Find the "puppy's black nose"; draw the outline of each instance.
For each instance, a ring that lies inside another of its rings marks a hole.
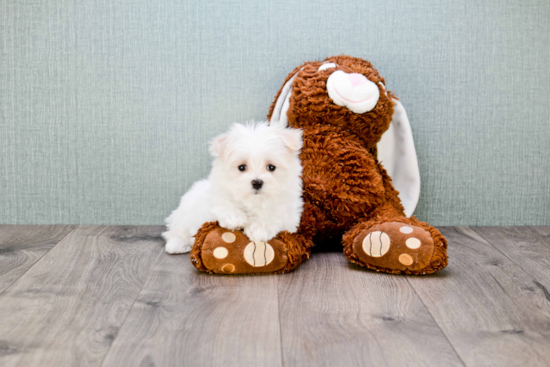
[[[258,190],[262,188],[263,182],[262,180],[252,180],[251,184],[254,189]]]

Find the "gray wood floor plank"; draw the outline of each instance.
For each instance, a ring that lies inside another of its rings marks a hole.
[[[449,241],[450,266],[440,274],[424,277],[396,276],[375,273],[353,266],[339,253],[318,253],[294,272],[286,275],[237,277],[208,275],[197,272],[190,263],[188,256],[168,256],[162,250],[161,227],[132,227],[80,226],[71,232],[72,226],[0,226],[0,366],[100,366],[142,365],[147,366],[185,365],[293,366],[414,365],[501,365],[550,365],[550,302],[549,289],[550,227],[494,228],[442,228]]]
[[[543,236],[543,237],[547,243],[550,243],[550,226],[531,226],[529,227],[538,233]]]
[[[341,253],[317,253],[293,273],[281,277],[279,281],[279,297],[284,366],[459,366],[463,365],[450,344],[404,276],[399,276],[377,273],[350,264]]]
[[[223,276],[200,273],[191,264],[188,255],[172,255],[162,254],[106,358],[103,366],[252,366],[281,366],[281,355],[277,293],[278,275],[254,276]]]
[[[160,235],[163,227],[122,227],[80,226],[68,235],[45,255],[39,261],[0,296],[0,366],[99,366],[147,278],[149,272],[162,250]]]
[[[528,227],[473,227],[472,229],[497,249],[503,253],[532,277],[539,282],[539,288],[544,289],[547,293],[550,289],[550,241],[546,242],[541,235],[532,228]]]
[[[415,289],[464,362],[469,366],[546,366],[550,364],[550,301],[543,290],[538,287],[535,280],[471,229],[466,227],[449,227],[440,229],[449,241],[449,268],[435,275],[427,277],[408,277],[408,281]]]
[[[64,225],[0,225],[0,294],[29,269],[45,254],[56,244],[68,234],[76,226]]]

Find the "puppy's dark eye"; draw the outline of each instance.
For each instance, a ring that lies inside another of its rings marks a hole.
[[[242,165],[238,166],[239,171],[244,172],[246,169],[246,165]]]
[[[275,166],[270,164],[270,165],[267,166],[268,171],[272,171],[271,172],[275,171],[276,167]]]

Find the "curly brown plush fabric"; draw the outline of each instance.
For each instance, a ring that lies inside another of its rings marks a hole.
[[[292,234],[285,232],[278,235],[276,239],[284,244],[284,252],[275,255],[287,262],[284,267],[272,272],[281,273],[292,270],[309,257],[313,244],[343,245],[345,256],[354,263],[380,272],[412,274],[431,274],[447,266],[447,242],[438,230],[426,223],[405,216],[401,202],[388,174],[377,159],[376,145],[391,123],[395,96],[384,88],[385,81],[368,61],[348,56],[329,57],[323,62],[307,62],[294,69],[288,76],[283,85],[297,73],[291,88],[291,94],[287,116],[289,126],[302,129],[304,142],[301,157],[303,169],[303,190],[304,208],[298,233]],[[329,96],[327,90],[327,80],[337,69],[349,74],[358,72],[377,85],[381,94],[374,109],[364,113],[355,113],[345,107],[336,105]],[[205,267],[201,259],[201,248],[208,233],[219,226],[214,223],[206,223],[198,233],[191,257],[196,267],[203,271],[212,271]],[[282,90],[281,86],[267,116],[270,120]],[[326,62],[335,63],[336,67],[319,71],[319,67]]]

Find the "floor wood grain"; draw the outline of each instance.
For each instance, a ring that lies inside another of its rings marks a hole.
[[[281,366],[281,352],[277,295],[278,275],[252,276],[216,276],[200,273],[191,265],[188,255],[162,255],[126,321],[105,361],[104,366],[267,366]]]
[[[79,227],[68,235],[44,256],[14,284],[0,296],[0,366],[99,366],[103,360],[148,276],[150,269],[161,252],[160,227]]]
[[[0,294],[36,263],[45,254],[71,231],[76,226],[62,225],[54,225],[50,226],[40,225],[0,225]]]
[[[404,276],[395,276],[367,271],[348,262],[341,253],[323,253],[312,255],[311,259],[293,273],[280,277],[279,287],[283,356],[285,366],[463,366],[450,344]]]
[[[530,228],[542,236],[546,243],[550,245],[550,226],[532,226],[528,227]]]
[[[509,258],[513,262],[520,267],[536,281],[537,286],[547,293],[550,291],[550,241],[546,242],[542,235],[532,228],[528,227],[480,227],[472,229],[487,241]]]
[[[507,257],[497,250],[469,227],[440,228],[449,241],[449,267],[444,271],[430,277],[412,277],[406,278],[417,292],[463,361],[469,366],[546,366],[550,364],[550,304],[543,290],[538,287],[536,281]]]
[[[375,273],[350,264],[340,252],[316,253],[293,273],[281,275],[253,276],[217,276],[200,273],[190,264],[188,255],[171,256],[163,253],[162,227],[129,226],[0,226],[0,366],[292,366],[550,366],[550,262],[550,227],[500,227],[482,228],[454,227],[441,228],[449,241],[450,264],[446,270],[432,276],[399,276]]]

